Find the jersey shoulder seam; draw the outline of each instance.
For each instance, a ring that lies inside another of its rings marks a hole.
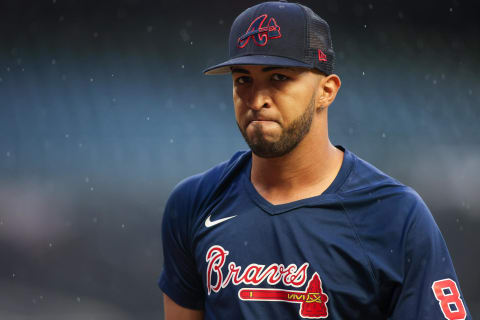
[[[345,213],[345,215],[347,218],[349,224],[353,231],[355,235],[355,237],[364,253],[368,263],[370,275],[375,282],[380,283],[375,275],[375,273],[373,263],[368,252],[363,244],[363,243],[354,223],[350,217],[350,213],[349,212],[346,208],[341,197],[342,196],[337,195],[337,197],[342,208]]]

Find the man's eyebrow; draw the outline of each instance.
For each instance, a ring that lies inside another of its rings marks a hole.
[[[239,68],[231,68],[232,75],[234,73],[250,74],[250,72],[248,70]]]

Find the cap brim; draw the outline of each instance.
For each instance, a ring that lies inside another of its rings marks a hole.
[[[220,64],[212,66],[208,68],[203,71],[205,75],[219,75],[232,73],[230,67],[236,65],[265,65],[274,66],[297,67],[312,68],[312,66],[303,62],[288,58],[284,57],[261,55],[250,55],[234,58]]]

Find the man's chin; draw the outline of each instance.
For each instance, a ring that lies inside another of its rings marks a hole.
[[[275,158],[280,157],[292,150],[286,150],[280,147],[281,146],[277,143],[269,142],[265,141],[253,143],[247,141],[247,143],[254,154],[259,157],[264,158]]]
[[[274,139],[273,137],[269,136],[260,136],[256,135],[247,141],[248,144],[258,146],[258,148],[262,148],[269,149],[274,148],[274,145],[278,142],[279,138]]]
[[[272,159],[273,158],[278,158],[283,156],[291,151],[292,150],[285,152],[277,150],[269,150],[265,149],[251,148],[252,153],[256,155],[257,157],[264,158]]]

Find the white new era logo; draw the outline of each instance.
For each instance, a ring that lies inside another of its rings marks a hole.
[[[213,221],[210,220],[211,216],[210,214],[205,221],[205,226],[208,228],[216,225],[226,221],[235,217],[236,217],[236,215],[223,218]]]

